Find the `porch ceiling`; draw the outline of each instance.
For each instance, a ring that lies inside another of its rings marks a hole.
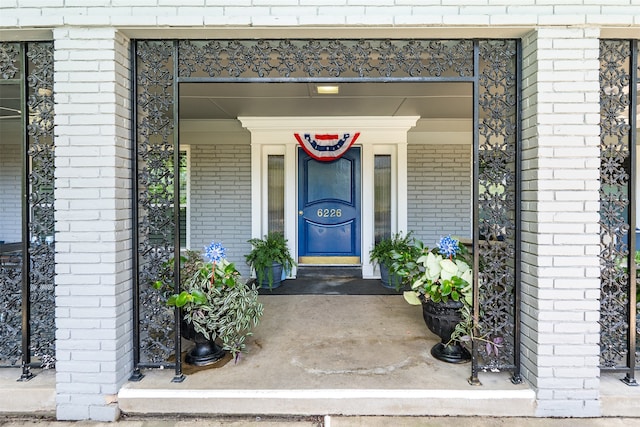
[[[180,116],[184,119],[217,120],[234,119],[240,116],[390,116],[419,116],[424,119],[472,119],[472,84],[465,83],[368,83],[340,83],[340,93],[336,95],[319,95],[315,83],[183,83],[180,87]]]
[[[184,120],[235,120],[240,116],[268,116],[272,117],[293,116],[420,116],[423,120],[444,119],[454,119],[458,125],[445,121],[446,131],[467,131],[467,125],[462,129],[450,129],[459,125],[461,119],[470,123],[472,116],[472,85],[468,83],[401,83],[397,82],[381,83],[366,82],[362,83],[341,83],[339,95],[318,95],[315,83],[181,83],[180,88],[180,117]],[[0,85],[0,134],[19,126],[20,108],[19,85]],[[420,123],[413,131],[420,129]]]

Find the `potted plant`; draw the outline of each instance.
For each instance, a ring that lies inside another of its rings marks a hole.
[[[258,284],[262,287],[271,289],[280,286],[283,276],[283,272],[288,275],[296,264],[290,254],[286,239],[282,233],[278,232],[270,232],[262,238],[253,238],[247,241],[252,245],[252,249],[245,257],[247,263],[255,272]]]
[[[370,250],[369,255],[372,263],[379,266],[382,283],[384,287],[400,290],[403,283],[403,275],[397,271],[413,259],[415,259],[417,252],[415,244],[417,243],[412,236],[412,231],[404,235],[400,232],[394,234],[387,238],[382,239]]]
[[[441,342],[435,345],[431,350],[431,354],[437,359],[451,363],[458,363],[465,362],[471,359],[470,353],[461,343],[472,336],[472,325],[471,316],[473,300],[472,283],[473,275],[466,247],[459,245],[459,240],[446,236],[440,239],[438,247],[430,250],[424,246],[416,262],[417,268],[412,271],[412,290],[404,292],[405,300],[411,304],[423,306],[423,317],[430,330],[441,338]]]
[[[223,357],[226,351],[230,351],[235,359],[246,349],[245,341],[248,336],[252,335],[251,329],[257,325],[263,312],[263,306],[258,300],[257,289],[242,279],[234,264],[225,259],[225,248],[219,243],[212,242],[205,250],[206,262],[199,252],[189,251],[181,260],[181,293],[173,293],[173,260],[168,261],[168,274],[165,279],[156,281],[154,287],[165,292],[167,296],[167,305],[179,308],[183,317],[182,328],[182,336],[195,342],[195,346],[186,356],[185,363],[200,366],[211,364]]]

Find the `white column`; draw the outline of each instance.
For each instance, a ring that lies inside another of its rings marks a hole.
[[[522,362],[524,376],[537,390],[538,416],[571,417],[594,417],[599,415],[599,273],[599,95],[599,30],[586,28],[543,28],[529,34],[523,41],[523,181],[522,204],[523,223],[522,334],[523,343]]]
[[[61,28],[54,30],[55,50],[54,76],[56,169],[55,173],[56,223],[56,370],[57,418],[63,420],[88,419],[110,421],[118,419],[117,392],[132,370],[131,235],[129,69],[128,40],[111,28]]]

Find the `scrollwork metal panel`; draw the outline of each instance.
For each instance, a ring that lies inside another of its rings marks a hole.
[[[22,331],[22,244],[7,246],[3,245],[0,255],[0,365],[9,366],[18,364],[23,356],[21,343]],[[23,69],[22,62],[22,49],[20,43],[0,43],[0,76],[1,84],[11,84],[19,86],[22,80]],[[20,182],[20,177],[15,177],[15,181]],[[22,166],[17,166],[15,170],[20,170]],[[21,143],[13,145],[20,147]]]
[[[517,311],[516,296],[519,291],[516,257],[517,228],[519,219],[517,205],[519,160],[517,114],[518,109],[517,46],[516,41],[483,41],[479,43],[479,115],[478,129],[479,135],[478,158],[479,168],[478,183],[479,285],[476,311],[478,318],[478,335],[482,338],[474,343],[473,376],[480,370],[516,370],[515,376],[519,375],[519,368],[515,363],[514,358],[519,350],[519,315]]]
[[[228,41],[180,41],[179,46],[179,77],[184,78],[196,77],[248,79],[284,78],[289,79],[346,78],[380,78],[471,77],[473,73],[473,43],[468,40],[257,40],[232,40]]]
[[[635,195],[633,184],[637,171],[633,169],[635,148],[633,123],[635,119],[632,113],[637,107],[637,90],[634,85],[638,82],[640,71],[632,69],[632,64],[638,64],[637,44],[627,40],[600,40],[600,102],[601,110],[600,176],[601,180],[600,195],[600,256],[601,278],[600,317],[601,332],[600,349],[600,364],[603,369],[620,370],[627,369],[629,378],[633,378],[633,374],[638,358],[636,353],[635,334],[630,334],[636,325],[635,312],[635,281],[630,273],[636,271],[635,256],[630,256],[631,250],[636,249],[633,243],[636,236],[632,214],[636,209],[631,204]]]
[[[174,313],[165,304],[166,300],[152,285],[162,277],[167,262],[173,257],[174,251],[173,237],[175,232],[173,186],[176,180],[172,163],[174,152],[173,138],[175,125],[173,88],[176,83],[173,68],[174,43],[165,41],[139,42],[136,50],[137,90],[137,121],[136,192],[138,217],[137,222],[138,298],[137,305],[139,316],[140,363],[144,365],[171,366],[167,359],[174,354]]]
[[[28,156],[30,160],[28,202],[30,211],[29,220],[29,270],[30,294],[31,347],[34,357],[46,367],[52,367],[55,363],[55,316],[54,267],[55,256],[54,247],[54,144],[53,137],[54,121],[53,76],[53,43],[28,43],[27,48],[28,67],[29,71],[27,78],[29,122],[27,126],[28,144]]]
[[[54,226],[54,144],[53,137],[54,121],[53,76],[53,42],[33,42],[24,44],[3,43],[0,47],[0,75],[4,79],[17,79],[24,91],[21,96],[25,98],[22,105],[26,106],[26,115],[21,112],[25,144],[24,153],[26,157],[21,167],[26,169],[26,182],[22,184],[26,189],[27,198],[23,200],[23,241],[8,256],[4,256],[0,272],[0,283],[2,287],[2,312],[0,326],[0,360],[13,364],[21,357],[24,371],[23,377],[29,377],[28,368],[33,365],[50,368],[55,366],[55,324],[54,261],[55,257]]]
[[[21,77],[22,63],[20,53],[21,51],[19,43],[8,43],[0,43],[0,80],[5,80],[20,79]]]

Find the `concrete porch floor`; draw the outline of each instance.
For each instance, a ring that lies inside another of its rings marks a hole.
[[[235,366],[232,361],[223,367],[190,374],[183,383],[172,384],[173,371],[147,371],[142,382],[125,384],[117,397],[122,412],[132,414],[182,413],[199,414],[273,414],[320,415],[333,414],[356,415],[476,415],[533,416],[535,412],[535,394],[527,384],[513,385],[507,373],[481,375],[482,386],[469,386],[470,364],[454,365],[435,360],[430,354],[430,349],[438,340],[424,325],[421,309],[407,304],[401,295],[298,295],[294,296],[262,295],[265,315],[248,345],[248,351]]]
[[[249,353],[242,356],[236,365],[232,361],[221,367],[204,370],[188,375],[183,383],[172,383],[173,370],[145,370],[143,381],[125,383],[116,398],[123,413],[137,416],[159,415],[341,415],[450,416],[483,415],[498,417],[528,417],[536,415],[535,393],[528,384],[512,385],[509,373],[480,373],[481,386],[469,386],[470,364],[452,365],[435,360],[428,352],[437,339],[425,326],[420,308],[406,304],[401,295],[262,295],[266,313],[248,344]],[[0,374],[0,414],[55,415],[55,371],[42,371],[30,382],[15,382],[20,375],[20,369],[1,369]],[[640,417],[640,387],[628,387],[618,380],[621,374],[605,374],[601,382],[602,416]]]

